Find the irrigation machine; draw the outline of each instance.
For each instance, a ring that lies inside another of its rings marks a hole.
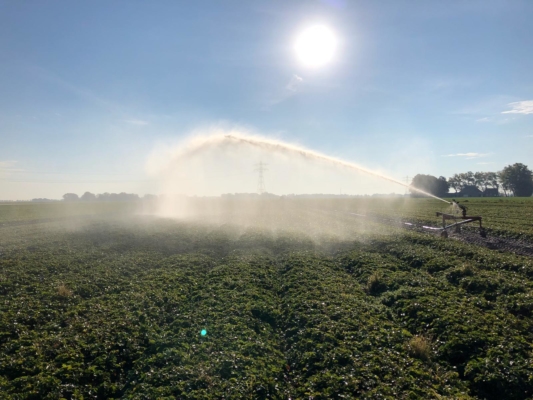
[[[454,228],[456,233],[460,233],[462,225],[475,222],[479,222],[479,232],[481,237],[485,238],[487,234],[485,230],[482,225],[482,216],[467,216],[467,208],[463,205],[459,204],[454,198],[450,204],[451,204],[455,210],[460,210],[460,214],[449,214],[440,212],[436,212],[436,217],[442,217],[441,237],[448,238],[448,230]]]

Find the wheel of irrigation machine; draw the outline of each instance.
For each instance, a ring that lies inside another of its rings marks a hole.
[[[443,230],[440,235],[442,238],[448,238],[448,232],[445,230]]]
[[[484,228],[480,228],[479,232],[481,237],[484,238],[488,237],[487,236],[487,233],[485,229]]]

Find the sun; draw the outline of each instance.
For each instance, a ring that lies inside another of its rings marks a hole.
[[[322,25],[315,25],[303,30],[297,37],[294,46],[298,60],[305,66],[312,68],[320,67],[330,62],[334,57],[337,46],[337,39],[333,31],[326,26]]]

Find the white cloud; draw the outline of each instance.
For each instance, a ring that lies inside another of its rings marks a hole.
[[[17,162],[18,161],[11,160],[7,160],[5,161],[0,161],[0,169],[11,169]]]
[[[477,118],[476,122],[490,122],[491,120],[490,118],[486,117],[478,119]]]
[[[145,126],[149,124],[149,122],[143,120],[135,119],[132,119],[128,120],[124,120],[124,122],[135,125],[141,126]]]
[[[24,172],[24,170],[19,168],[16,168],[17,161],[11,160],[7,160],[5,161],[0,161],[0,174],[8,174],[14,172]]]
[[[291,92],[295,92],[298,88],[302,81],[303,83],[303,78],[295,74],[294,73],[289,82],[286,86],[286,89]]]
[[[514,102],[507,104],[512,108],[511,110],[503,111],[502,114],[533,114],[533,100],[527,100],[529,101],[524,101]]]
[[[484,157],[488,156],[492,153],[484,153],[471,152],[467,153],[457,153],[453,154],[443,155],[445,157],[462,157],[466,159],[472,159]]]

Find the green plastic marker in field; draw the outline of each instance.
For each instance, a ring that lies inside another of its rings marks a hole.
[[[200,333],[201,333],[201,336],[205,336],[207,333],[208,332],[204,329],[202,329]]]

